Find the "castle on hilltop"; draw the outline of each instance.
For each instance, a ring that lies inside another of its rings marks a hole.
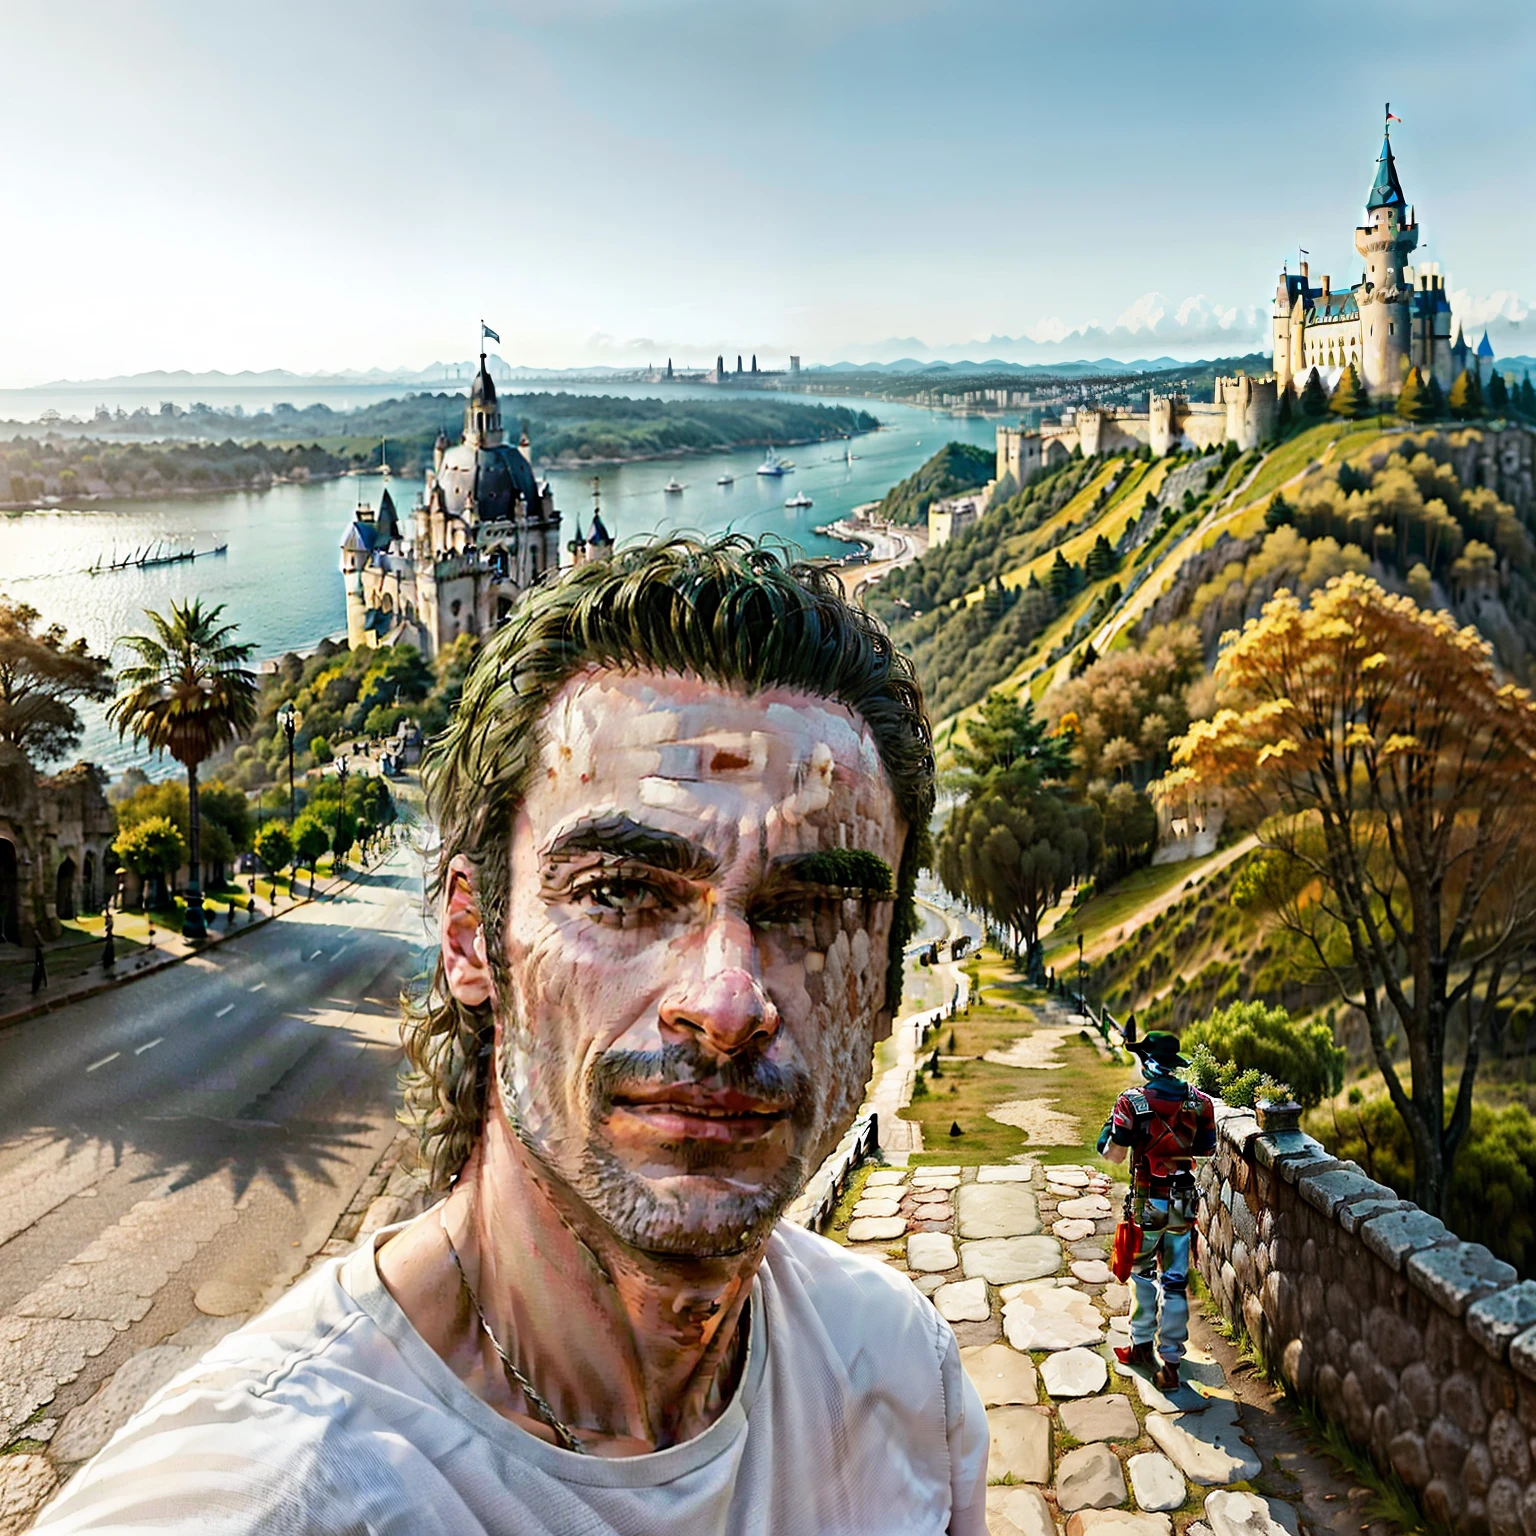
[[[522,593],[560,563],[560,517],[549,485],[535,479],[527,435],[513,448],[506,440],[484,351],[465,409],[462,440],[455,446],[440,432],[432,463],[406,529],[397,513],[387,479],[377,509],[360,503],[341,543],[341,570],[345,581],[348,643],[353,648],[406,642],[430,658],[462,634],[488,635],[507,618]]]
[[[1336,292],[1326,274],[1314,288],[1305,259],[1295,275],[1284,266],[1277,287],[1272,327],[1274,375],[1280,387],[1300,388],[1314,366],[1325,383],[1352,364],[1369,392],[1396,395],[1411,366],[1447,390],[1463,370],[1476,368],[1485,384],[1494,362],[1486,331],[1474,354],[1453,318],[1444,278],[1433,263],[1413,269],[1407,259],[1420,242],[1414,208],[1406,202],[1391,146],[1390,112],[1375,176],[1367,198],[1365,222],[1354,231],[1354,246],[1367,263],[1358,285]]]
[[[1036,430],[998,426],[996,478],[1011,476],[1018,486],[1080,451],[1085,457],[1149,447],[1155,457],[1177,448],[1208,449],[1230,442],[1247,451],[1276,434],[1281,397],[1301,391],[1314,368],[1323,387],[1331,392],[1351,365],[1369,394],[1395,398],[1410,367],[1436,380],[1445,391],[1465,369],[1487,384],[1495,363],[1486,331],[1474,352],[1454,320],[1443,276],[1434,264],[1411,268],[1406,261],[1420,240],[1413,208],[1406,203],[1390,143],[1391,112],[1366,207],[1366,221],[1355,230],[1354,245],[1367,264],[1358,285],[1335,292],[1328,275],[1313,287],[1305,259],[1295,275],[1284,265],[1277,288],[1272,321],[1273,373],[1257,379],[1242,373],[1215,379],[1212,402],[1193,402],[1181,394],[1150,394],[1147,411],[1090,407]]]

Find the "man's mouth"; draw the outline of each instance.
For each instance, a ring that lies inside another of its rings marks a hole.
[[[781,1100],[755,1096],[738,1090],[714,1089],[687,1082],[628,1087],[611,1094],[613,1108],[643,1125],[652,1134],[667,1140],[699,1140],[725,1142],[748,1142],[766,1135],[788,1116],[789,1106]]]

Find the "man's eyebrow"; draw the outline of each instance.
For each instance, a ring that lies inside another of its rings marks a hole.
[[[559,861],[586,854],[596,854],[646,865],[652,868],[688,878],[700,878],[716,872],[718,861],[705,847],[686,837],[646,825],[622,813],[580,820],[559,834],[542,853],[543,861]]]
[[[868,850],[856,849],[834,849],[784,856],[773,861],[771,869],[774,876],[801,884],[862,891],[871,896],[884,897],[892,894],[895,883],[894,874],[890,866],[882,857]]]

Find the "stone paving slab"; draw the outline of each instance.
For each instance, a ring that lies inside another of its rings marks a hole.
[[[1069,1219],[1087,1219],[1094,1220],[1111,1214],[1112,1205],[1106,1197],[1096,1194],[1087,1194],[1078,1197],[1060,1201],[1058,1205],[1058,1216]]]
[[[913,1233],[907,1240],[907,1264],[909,1269],[921,1272],[933,1272],[950,1270],[958,1266],[959,1258],[953,1238],[949,1234],[937,1232],[929,1233]]]
[[[1012,1405],[1035,1405],[1038,1400],[1037,1372],[1032,1357],[1015,1350],[1003,1342],[961,1349],[962,1365],[977,1389],[985,1408]]]
[[[1277,1499],[1269,1499],[1251,1492],[1235,1490],[1219,1490],[1207,1495],[1204,1506],[1206,1517],[1214,1536],[1298,1536],[1299,1526],[1295,1511],[1291,1506]]]
[[[1240,1438],[1235,1404],[1213,1399],[1205,1413],[1198,1416],[1183,1414],[1176,1418],[1157,1413],[1149,1414],[1145,1427],[1154,1441],[1189,1481],[1208,1486],[1219,1486],[1255,1478],[1263,1468],[1257,1456]]]
[[[1094,1235],[1096,1229],[1093,1220],[1068,1218],[1055,1221],[1051,1229],[1054,1235],[1063,1242],[1073,1243]]]
[[[1151,1512],[1164,1512],[1180,1508],[1187,1498],[1187,1485],[1177,1467],[1161,1452],[1142,1452],[1129,1457],[1128,1470],[1133,1494],[1139,1509]]]
[[[1078,1260],[1071,1263],[1069,1267],[1074,1277],[1085,1284],[1094,1285],[1106,1285],[1113,1280],[1113,1274],[1108,1265],[1101,1259]]]
[[[1108,1368],[1103,1358],[1092,1350],[1076,1347],[1052,1353],[1041,1365],[1041,1379],[1053,1399],[1076,1399],[1088,1397],[1101,1391],[1108,1381]],[[1077,1436],[1081,1439],[1095,1439],[1099,1436]]]
[[[902,1216],[896,1215],[887,1217],[864,1217],[851,1220],[847,1235],[850,1243],[887,1241],[901,1237],[906,1231],[907,1222]]]
[[[907,1177],[907,1171],[898,1169],[877,1169],[869,1175],[866,1181],[865,1188],[892,1187],[902,1185]]]
[[[1084,1509],[1073,1514],[1066,1523],[1066,1536],[1172,1536],[1172,1523],[1170,1517],[1162,1514],[1150,1514],[1117,1509]]]
[[[1127,1492],[1122,1466],[1114,1451],[1104,1444],[1092,1444],[1069,1452],[1060,1458],[1057,1465],[1056,1486],[1058,1508],[1065,1514],[1087,1508],[1099,1509],[1112,1508],[1125,1502]]]
[[[994,1486],[987,1490],[986,1512],[989,1536],[1058,1536],[1050,1507],[1043,1495],[1037,1488],[1026,1486]]]
[[[985,1185],[974,1183],[959,1188],[956,1198],[959,1235],[965,1239],[1005,1238],[1030,1236],[1040,1233],[1041,1225],[1036,1197],[1030,1189],[1014,1185]]]
[[[992,1314],[985,1280],[972,1279],[952,1282],[937,1288],[932,1298],[941,1316],[951,1323],[966,1321],[986,1321]]]
[[[869,1217],[874,1218],[887,1218],[896,1216],[900,1210],[900,1201],[893,1199],[876,1199],[866,1198],[860,1200],[853,1208],[851,1215],[853,1219]]]
[[[1004,1330],[1010,1344],[1021,1350],[1060,1350],[1102,1343],[1104,1336],[1104,1318],[1089,1298],[1068,1288],[1036,1284],[1024,1287],[1005,1303],[1003,1311]]]
[[[1011,1165],[986,1165],[977,1170],[977,1183],[1029,1183],[1032,1179],[1034,1171],[1033,1165],[1027,1163]]]
[[[1011,1477],[1017,1482],[1043,1484],[1051,1479],[1051,1428],[1048,1414],[1030,1406],[1004,1406],[993,1409],[988,1415],[990,1435],[989,1480]]]
[[[1130,1441],[1138,1438],[1141,1431],[1135,1412],[1124,1394],[1116,1393],[1063,1403],[1057,1412],[1063,1428],[1081,1442],[1112,1440]]]
[[[980,1277],[996,1285],[1033,1280],[1053,1274],[1060,1268],[1062,1257],[1060,1245],[1054,1239],[1041,1236],[981,1239],[962,1243],[960,1249],[962,1267],[967,1277]]]

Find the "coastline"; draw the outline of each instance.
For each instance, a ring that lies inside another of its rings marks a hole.
[[[53,512],[168,499],[191,499],[240,494],[258,494],[284,485],[307,484],[378,474],[377,467],[354,465],[331,472],[309,473],[302,476],[273,476],[263,481],[215,487],[163,487],[141,492],[74,493],[67,497],[54,495],[17,501],[0,501],[0,515],[12,516],[35,512]],[[731,444],[717,444],[699,448],[676,448],[658,452],[591,458],[565,456],[535,464],[535,471],[570,472],[629,464],[689,459],[775,447],[801,447],[849,440],[849,434],[837,433],[823,436],[779,439],[754,438]],[[391,472],[403,479],[408,478],[403,469]],[[884,423],[871,430],[884,430]]]

